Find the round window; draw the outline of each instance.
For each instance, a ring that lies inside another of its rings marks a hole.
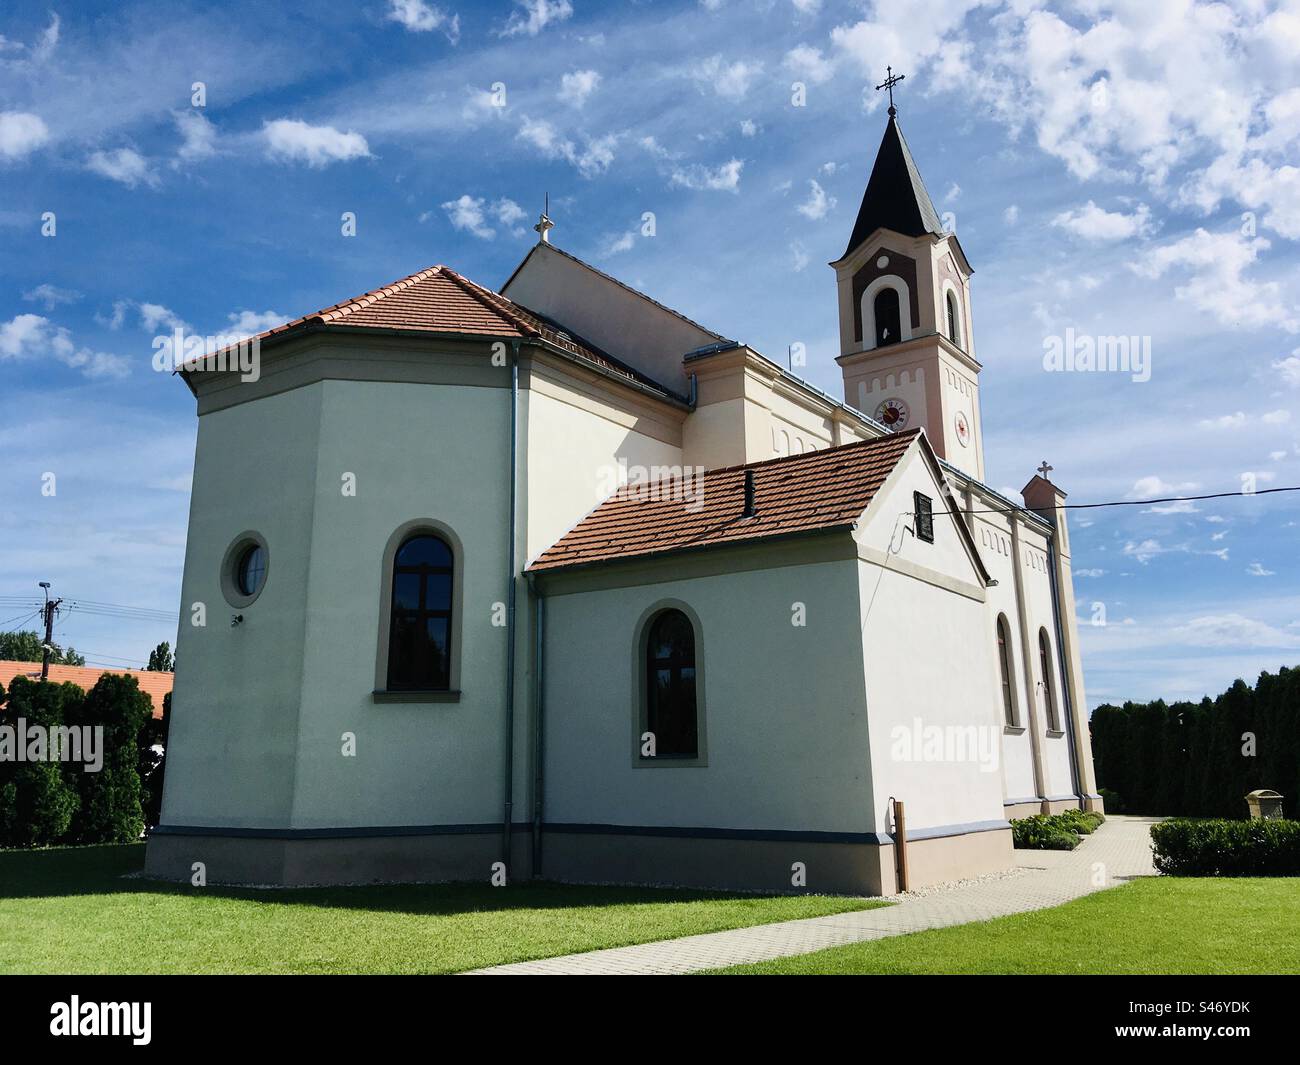
[[[243,596],[255,596],[259,591],[266,576],[266,552],[261,544],[251,544],[239,556],[235,576],[236,587]]]
[[[260,595],[266,584],[269,571],[269,553],[265,538],[260,534],[251,530],[240,534],[232,540],[223,557],[220,570],[220,581],[222,593],[228,603],[233,607],[241,609],[251,605]]]

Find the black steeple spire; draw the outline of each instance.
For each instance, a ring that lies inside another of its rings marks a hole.
[[[845,255],[849,253],[879,228],[884,227],[907,236],[919,236],[930,232],[940,237],[945,234],[939,216],[927,191],[891,107],[891,111]]]

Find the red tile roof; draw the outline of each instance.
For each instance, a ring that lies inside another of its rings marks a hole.
[[[164,696],[173,690],[174,674],[169,672],[122,669],[106,669],[51,664],[47,678],[54,683],[72,682],[88,692],[103,674],[122,674],[135,677],[142,691],[150,697],[153,707],[153,717],[158,718],[162,717]],[[38,681],[41,673],[41,663],[0,660],[0,682],[7,690],[16,676],[22,675]]]
[[[283,338],[314,326],[340,326],[421,332],[426,334],[541,340],[617,374],[665,392],[666,388],[595,346],[566,331],[562,326],[468,279],[445,266],[437,265],[356,297],[279,325],[250,338],[261,342]]]
[[[783,535],[849,526],[858,519],[921,430],[912,430],[805,454],[708,471],[698,481],[674,480],[621,488],[527,567],[534,571],[661,554],[682,549],[722,545]],[[743,518],[746,471],[754,474],[756,517]]]

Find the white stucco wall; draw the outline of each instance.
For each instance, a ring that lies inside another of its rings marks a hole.
[[[964,543],[946,502],[918,444],[914,444],[871,506],[856,536],[865,556],[857,572],[861,604],[860,629],[864,655],[877,832],[888,830],[887,805],[890,795],[905,802],[910,830],[1000,820],[1003,815],[1001,752],[1002,724],[995,663],[986,630],[983,582]],[[912,533],[915,490],[929,495],[934,507],[934,543],[922,541]]]
[[[521,421],[525,427],[525,448],[521,471],[521,506],[525,515],[525,558],[534,559],[611,494],[611,485],[616,487],[620,460],[628,465],[630,479],[636,476],[634,466],[652,473],[682,466],[681,444],[663,440],[665,426],[657,423],[653,434],[637,429],[638,417],[613,403],[598,404],[582,393],[552,381],[540,382],[523,393]]]
[[[856,562],[847,560],[731,573],[629,587],[550,596],[546,605],[546,818],[548,822],[811,831],[867,831],[870,824],[870,785],[857,624]],[[638,708],[638,621],[655,603],[683,601],[700,616],[707,767],[634,766],[631,742]],[[806,604],[806,627],[791,625],[793,603]]]

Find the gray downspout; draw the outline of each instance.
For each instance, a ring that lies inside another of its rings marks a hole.
[[[528,580],[535,607],[535,642],[534,657],[535,661],[534,692],[534,756],[535,760],[532,803],[532,877],[539,878],[542,874],[542,829],[544,813],[544,745],[545,677],[544,668],[545,638],[545,601],[530,573]]]
[[[504,807],[502,837],[502,860],[509,872],[511,859],[511,834],[513,811],[514,715],[515,666],[516,560],[518,389],[519,339],[514,339],[511,344],[510,437],[510,490],[507,575],[508,579],[506,650],[504,795]]]
[[[1076,751],[1074,737],[1074,711],[1064,656],[1063,632],[1055,562],[1055,554],[1054,543],[1049,540],[1047,549],[1050,587],[1053,611],[1058,663],[1058,674],[1066,715],[1065,719],[1067,743],[1069,748],[1072,784],[1076,797],[1083,801],[1082,790],[1080,786]]]

